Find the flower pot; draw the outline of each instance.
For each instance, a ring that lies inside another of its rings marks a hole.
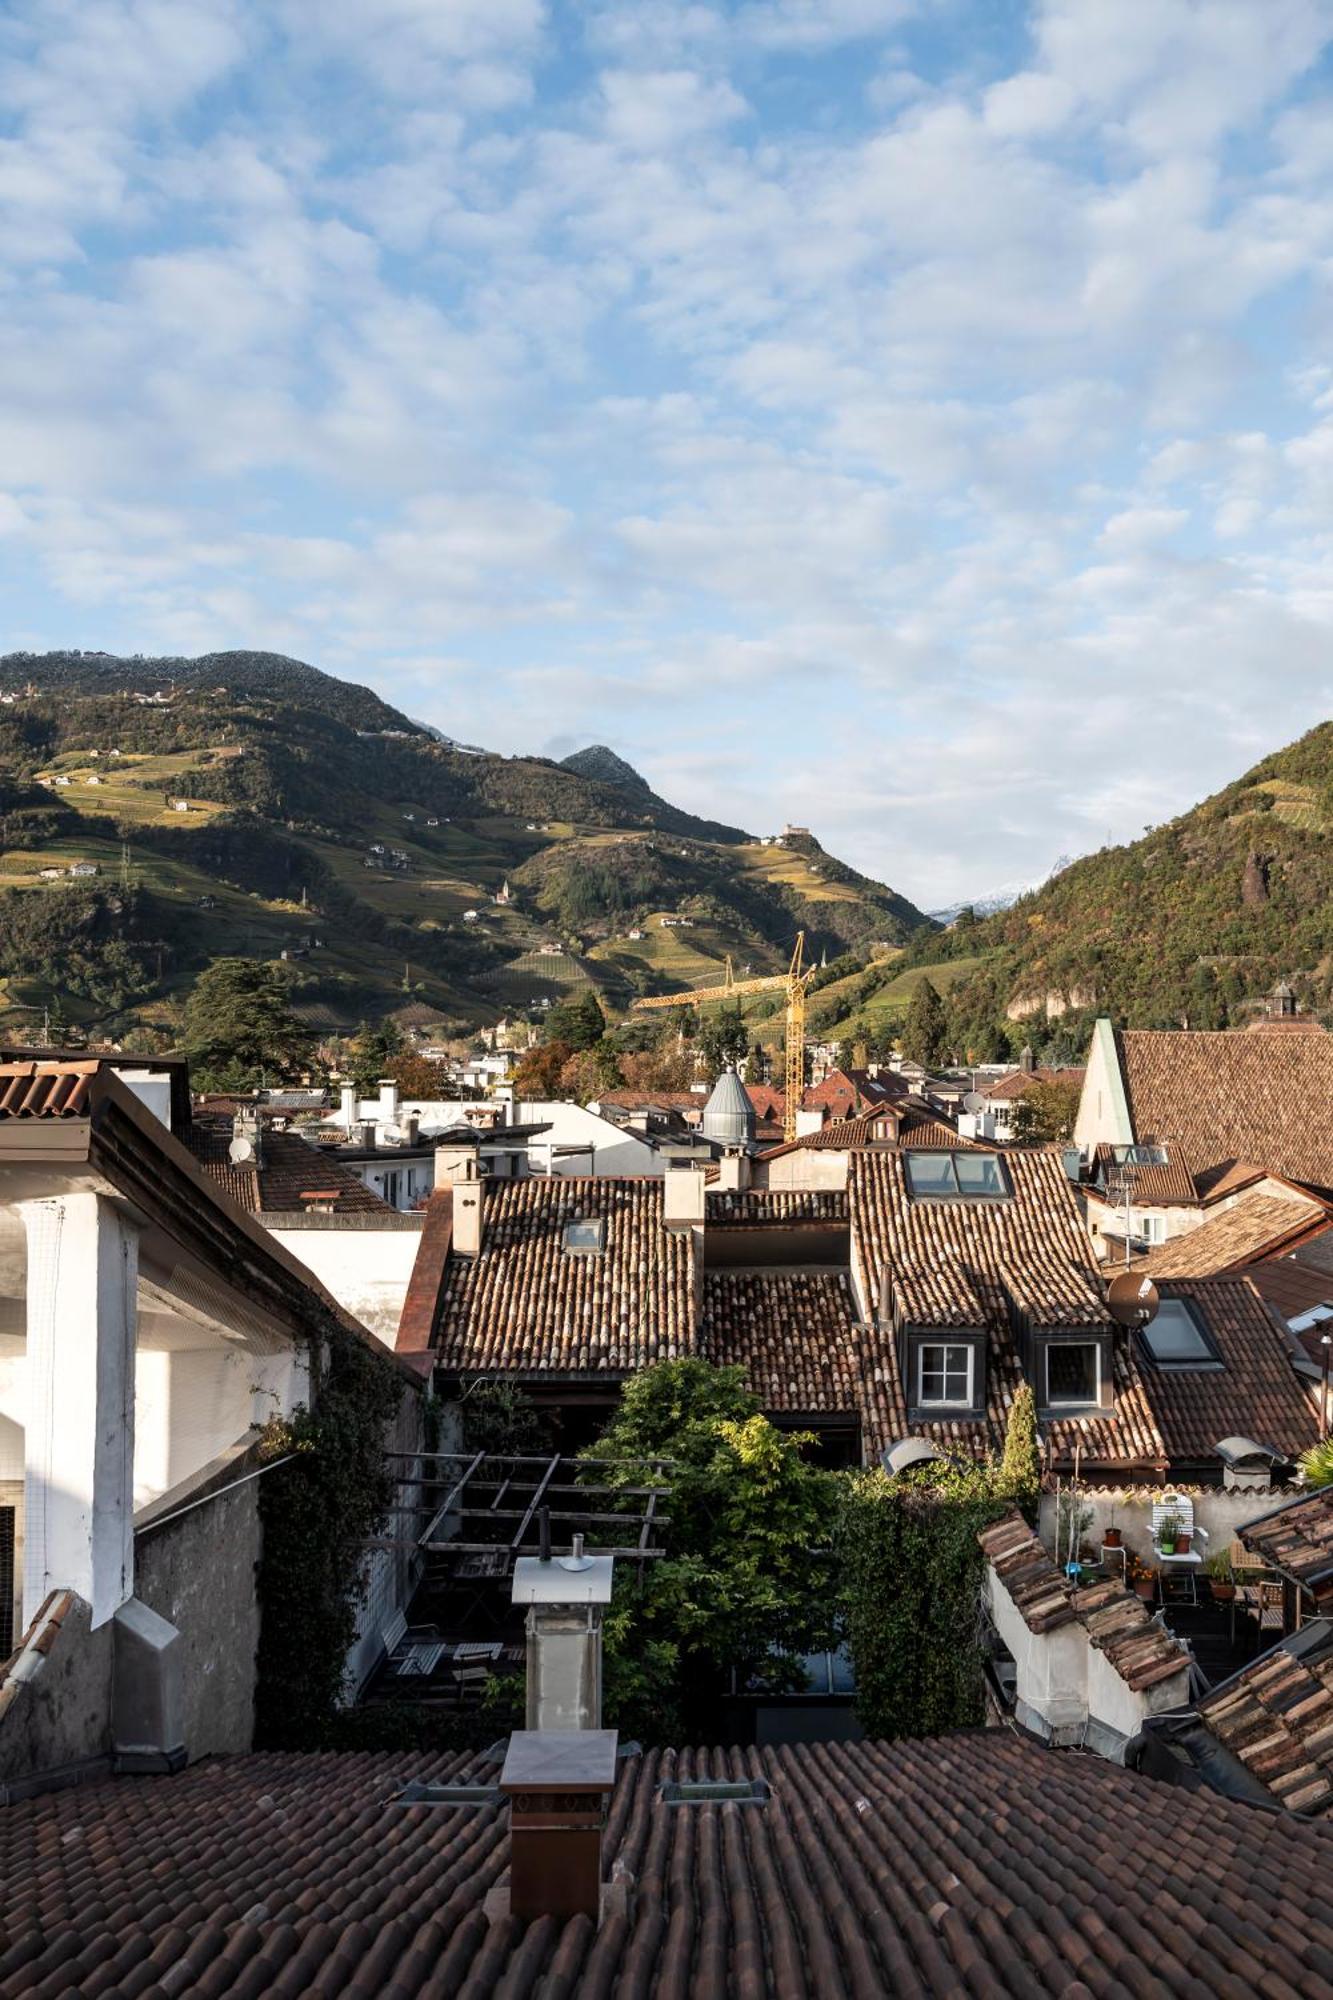
[[[1151,1578],[1145,1578],[1140,1580],[1136,1580],[1132,1586],[1136,1594],[1146,1603],[1151,1603],[1155,1593],[1155,1580]]]
[[[1220,1580],[1210,1579],[1210,1587],[1212,1596],[1215,1601],[1221,1603],[1229,1603],[1235,1598],[1235,1586],[1233,1582],[1224,1582]]]
[[[1175,1552],[1179,1555],[1184,1555],[1190,1552],[1192,1536],[1186,1532],[1177,1536],[1175,1547]]]
[[[1160,1542],[1160,1550],[1163,1555],[1172,1555],[1176,1553],[1177,1545],[1174,1539],[1164,1539]]]
[[[1121,1546],[1122,1540],[1122,1531],[1116,1527],[1108,1527],[1103,1533],[1103,1543],[1105,1547],[1117,1548]]]

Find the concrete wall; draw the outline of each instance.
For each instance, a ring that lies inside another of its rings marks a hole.
[[[77,1599],[62,1626],[40,1673],[21,1690],[0,1721],[0,1807],[5,1801],[7,1786],[40,1774],[45,1784],[77,1776],[80,1767],[109,1758],[111,1746],[111,1712],[114,1629],[110,1621],[92,1631],[90,1606]]]
[[[219,1340],[215,1344],[182,1350],[138,1348],[135,1366],[135,1431],[134,1498],[136,1510],[179,1485],[251,1431],[307,1399],[309,1391],[308,1360],[304,1350],[288,1349],[273,1355],[253,1355]]]
[[[1087,1715],[1087,1658],[1091,1649],[1084,1626],[1072,1622],[1044,1635],[1031,1632],[992,1566],[987,1569],[988,1606],[999,1638],[1016,1663],[1019,1719],[1028,1727],[1055,1740],[1079,1741]]]
[[[529,1156],[538,1171],[575,1175],[589,1173],[588,1157],[565,1161],[554,1156],[557,1148],[566,1146],[593,1147],[593,1172],[600,1176],[662,1176],[666,1171],[666,1157],[637,1137],[583,1107],[562,1101],[521,1103],[514,1107],[514,1123],[547,1123],[553,1128],[530,1143]]]
[[[762,1181],[757,1178],[755,1183],[773,1189],[845,1191],[848,1182],[849,1160],[848,1152],[822,1148],[804,1148],[761,1164]]]
[[[176,1518],[137,1529],[135,1540],[135,1595],[178,1629],[182,1653],[186,1747],[191,1761],[204,1755],[247,1752],[253,1738],[255,1673],[260,1621],[255,1579],[262,1548],[259,1502],[261,1478],[255,1478],[209,1497]],[[251,1468],[238,1454],[236,1477]]]
[[[367,1228],[344,1226],[354,1221],[379,1222],[377,1217],[310,1217],[268,1225],[277,1242],[305,1265],[333,1298],[387,1345],[393,1345],[412,1268],[419,1247],[424,1216],[413,1216],[409,1227]],[[326,1222],[336,1224],[331,1227],[315,1226]]]
[[[1206,1556],[1228,1547],[1243,1525],[1272,1511],[1296,1494],[1296,1489],[1275,1488],[1266,1491],[1234,1492],[1224,1488],[1182,1489],[1192,1498],[1196,1524],[1208,1532],[1208,1541],[1200,1551]],[[1122,1492],[1097,1490],[1084,1492],[1080,1498],[1093,1512],[1093,1521],[1083,1539],[1098,1548],[1114,1511],[1115,1523],[1121,1530],[1125,1546],[1142,1558],[1151,1558],[1151,1523],[1152,1495],[1140,1488]],[[1054,1549],[1057,1503],[1054,1495],[1043,1495],[1040,1505],[1039,1534],[1048,1548]]]

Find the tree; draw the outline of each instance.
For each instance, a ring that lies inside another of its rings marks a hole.
[[[730,1064],[740,1065],[744,1060],[750,1042],[738,1002],[733,1008],[721,1007],[717,1014],[705,1022],[698,1037],[699,1056],[707,1078],[711,1083]]]
[[[551,1010],[546,1023],[547,1040],[566,1042],[573,1051],[589,1049],[602,1039],[606,1032],[606,1020],[596,994],[591,986],[584,986],[574,995]]]
[[[1004,1448],[999,1470],[997,1491],[1005,1497],[1011,1498],[1026,1511],[1035,1509],[1040,1489],[1041,1473],[1037,1431],[1035,1399],[1031,1385],[1023,1381],[1015,1392],[1007,1418]]]
[[[748,1084],[760,1085],[767,1082],[769,1074],[769,1064],[767,1052],[761,1042],[756,1041],[751,1044],[745,1063],[744,1079]]]
[[[184,1044],[196,1082],[205,1089],[246,1090],[298,1076],[313,1046],[314,1034],[295,1016],[290,1003],[290,979],[278,966],[247,958],[228,957],[216,960],[197,979],[185,1008]]]
[[[387,1017],[374,1028],[364,1021],[348,1052],[348,1072],[362,1095],[373,1094],[380,1080],[395,1075],[394,1065],[401,1058],[404,1048],[403,1035],[396,1022]]]
[[[674,1042],[648,1051],[620,1055],[619,1062],[624,1085],[640,1090],[685,1091],[689,1089],[695,1078],[695,1062],[691,1050],[677,1046]]]
[[[946,1019],[944,1006],[938,991],[928,978],[922,978],[913,992],[904,1023],[901,1038],[904,1055],[929,1069],[943,1060],[946,1046]]]
[[[1011,1124],[1014,1140],[1024,1144],[1057,1143],[1067,1141],[1072,1135],[1081,1097],[1081,1087],[1075,1083],[1058,1078],[1033,1084],[1015,1104]]]
[[[516,1069],[513,1080],[514,1094],[518,1101],[547,1101],[559,1097],[562,1072],[575,1052],[567,1041],[547,1041],[525,1054]]]
[[[777,1430],[759,1412],[757,1400],[744,1386],[744,1370],[690,1359],[659,1363],[628,1381],[617,1414],[587,1455],[605,1462],[587,1471],[591,1482],[627,1489],[642,1488],[652,1477],[651,1459],[671,1459],[669,1554],[648,1565],[641,1588],[626,1564],[605,1623],[607,1709],[620,1728],[656,1741],[694,1741],[712,1726],[718,1697],[734,1667],[743,1683],[761,1670],[765,1683],[776,1688],[804,1686],[800,1655],[833,1643],[834,1595],[822,1550],[831,1531],[836,1491],[833,1476],[813,1466],[803,1453],[810,1438]]]
[[[606,1037],[599,1043],[588,1049],[575,1053],[563,1067],[559,1080],[561,1095],[584,1104],[600,1096],[604,1090],[618,1088],[623,1079],[614,1044]]]

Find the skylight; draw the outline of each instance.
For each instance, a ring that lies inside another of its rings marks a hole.
[[[1155,1318],[1139,1331],[1139,1337],[1149,1357],[1158,1367],[1179,1370],[1216,1370],[1223,1366],[1216,1349],[1203,1326],[1186,1300],[1178,1298],[1162,1298]]]
[[[935,1151],[911,1149],[904,1156],[909,1189],[914,1197],[950,1200],[993,1200],[1010,1198],[1012,1191],[1005,1168],[995,1154],[962,1150]]]
[[[1117,1145],[1113,1148],[1114,1161],[1119,1165],[1144,1166],[1165,1166],[1169,1163],[1166,1146],[1155,1143],[1143,1144]]]
[[[594,1219],[572,1221],[565,1226],[562,1241],[565,1252],[589,1254],[601,1253],[605,1246],[605,1218],[599,1217]]]

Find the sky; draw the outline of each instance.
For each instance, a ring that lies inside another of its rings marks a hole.
[[[791,818],[925,907],[1042,879],[1057,859],[1141,834],[1333,711],[1333,0],[316,0],[0,0],[0,647],[190,653],[239,646],[285,651],[355,681],[468,742],[555,755],[606,741],[678,804],[764,832]]]

